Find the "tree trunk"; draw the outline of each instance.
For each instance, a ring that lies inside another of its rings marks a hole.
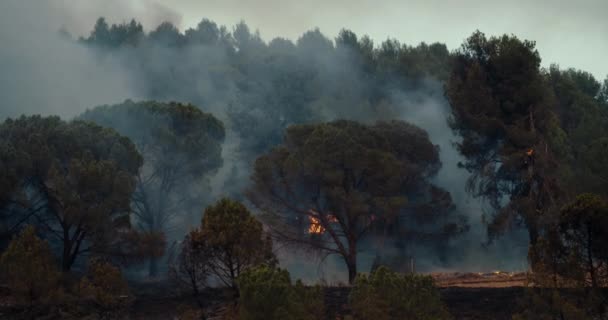
[[[356,241],[353,239],[349,239],[349,246],[348,250],[349,250],[346,260],[349,276],[349,284],[353,284],[355,279],[357,275],[357,250]]]
[[[148,276],[151,278],[156,277],[158,274],[158,258],[154,257],[150,258],[149,268],[149,272]]]
[[[63,245],[62,264],[62,271],[65,272],[69,272],[71,268],[72,262],[71,264],[72,258],[71,260],[72,243],[69,239],[69,235],[67,233],[63,233],[67,235],[66,236],[63,241]]]
[[[353,284],[357,274],[357,269],[356,258],[356,254],[354,257],[350,257],[350,255],[347,259],[347,264],[349,279],[349,284]]]
[[[529,239],[529,244],[533,246],[534,245],[537,243],[539,237],[539,233],[536,223],[529,223],[527,229],[528,227]]]

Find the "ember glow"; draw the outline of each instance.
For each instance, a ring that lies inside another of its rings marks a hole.
[[[529,149],[526,153],[527,156],[532,156],[534,154],[534,150],[533,149]]]
[[[310,224],[308,230],[309,233],[312,234],[321,234],[325,232],[325,228],[322,226],[320,221],[318,218],[311,216],[309,216],[309,220]]]
[[[310,211],[315,213],[314,214],[308,216],[310,225],[309,223],[308,233],[311,234],[323,234],[326,230],[321,221],[318,217],[318,213],[317,213],[312,210]],[[336,217],[332,215],[327,215],[326,219],[329,223],[333,223],[338,222],[337,218]]]

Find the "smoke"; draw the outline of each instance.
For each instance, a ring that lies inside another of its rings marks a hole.
[[[466,190],[465,186],[470,174],[458,165],[466,160],[458,151],[454,144],[461,141],[448,126],[448,118],[450,114],[450,108],[439,82],[428,79],[424,91],[407,92],[395,91],[392,98],[402,111],[401,118],[426,130],[431,141],[440,147],[440,158],[443,166],[433,180],[435,184],[450,192],[458,211],[467,217],[470,225],[469,231],[462,236],[452,240],[450,261],[449,268],[455,270],[484,271],[497,270],[523,270],[527,264],[528,237],[524,231],[514,231],[488,245],[487,240],[486,226],[482,221],[484,211],[491,210],[482,199],[472,197]],[[418,263],[421,270],[434,270],[445,268],[436,258],[425,253],[425,248],[417,247],[413,255],[418,257]]]
[[[3,101],[0,107],[0,119],[27,114],[58,115],[65,118],[73,117],[91,106],[122,101],[128,98],[138,98],[127,71],[114,61],[97,59],[93,51],[75,43],[65,31],[68,30],[76,35],[86,35],[90,30],[92,24],[101,14],[125,22],[132,17],[142,17],[144,22],[154,26],[163,21],[172,21],[179,23],[181,18],[178,14],[152,1],[136,0],[127,1],[117,0],[72,1],[62,0],[38,1],[6,0],[0,2],[0,71],[0,95]]]
[[[288,40],[276,39],[267,44],[240,25],[233,29],[239,50],[231,52],[219,39],[178,48],[147,40],[136,47],[115,48],[110,53],[77,43],[57,31],[62,27],[77,35],[87,35],[98,16],[107,16],[109,23],[123,23],[135,16],[150,31],[162,21],[171,21],[178,27],[181,19],[178,14],[151,1],[99,1],[71,3],[66,0],[55,0],[47,2],[8,1],[0,3],[0,71],[0,94],[3,98],[0,118],[25,114],[56,114],[69,119],[96,105],[117,103],[127,99],[149,99],[195,103],[204,111],[212,113],[226,124],[227,136],[223,148],[224,166],[210,179],[212,190],[201,189],[197,191],[209,193],[210,200],[225,196],[238,197],[249,182],[252,163],[257,156],[280,142],[285,128],[291,124],[349,119],[367,122],[389,119],[406,120],[428,131],[431,141],[440,146],[440,156],[443,166],[433,182],[451,193],[460,213],[468,216],[471,230],[451,243],[447,268],[428,248],[421,246],[410,248],[421,270],[427,271],[445,268],[475,271],[494,269],[521,269],[525,262],[527,247],[525,237],[519,234],[501,240],[489,248],[481,245],[486,239],[485,227],[480,219],[485,205],[478,199],[471,199],[464,188],[469,174],[456,165],[463,160],[453,145],[457,139],[447,125],[449,107],[438,82],[429,80],[409,89],[400,89],[396,83],[379,84],[367,77],[360,63],[349,49],[335,45],[318,31],[307,32],[295,44]],[[322,260],[292,254],[283,250],[279,252],[280,260],[296,277],[311,279],[321,276],[329,281],[345,281],[344,264],[335,257]],[[220,34],[221,27],[208,22],[187,32],[199,38]],[[368,251],[360,254],[360,271],[368,271],[376,252],[372,242],[362,246]],[[370,90],[378,90],[385,97],[380,101],[369,98],[379,93]],[[389,256],[395,248],[382,249]],[[179,229],[188,230],[193,225],[184,225]],[[202,212],[202,208],[192,208],[193,212]],[[181,32],[175,40],[186,36]]]

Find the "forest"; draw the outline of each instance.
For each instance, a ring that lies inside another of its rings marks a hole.
[[[90,34],[78,38],[63,29],[51,40],[109,70],[119,70],[128,84],[129,99],[82,105],[69,116],[41,104],[38,112],[24,112],[33,100],[0,102],[0,315],[9,319],[352,319],[531,319],[608,319],[608,78],[598,79],[589,72],[553,64],[544,68],[535,42],[512,35],[488,36],[476,29],[454,50],[441,43],[406,44],[391,38],[379,43],[344,28],[333,40],[317,29],[304,32],[295,42],[281,37],[266,41],[243,21],[230,28],[203,18],[197,26],[183,31],[167,21],[145,32],[139,21],[112,23],[102,17],[92,22]],[[433,274],[440,271],[487,272],[498,270],[526,275],[513,300],[494,313],[463,316],[463,305],[455,305]]]

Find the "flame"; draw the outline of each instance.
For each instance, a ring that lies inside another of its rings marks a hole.
[[[311,214],[311,215],[308,216],[310,225],[309,224],[308,233],[311,234],[322,234],[324,233],[326,229],[322,225],[321,221],[318,217],[318,213],[314,210],[310,210]],[[326,220],[330,223],[334,223],[338,222],[337,218],[333,215],[327,215]]]
[[[534,154],[534,150],[532,149],[530,149],[526,151],[526,155],[528,156],[532,156]]]
[[[321,234],[325,232],[325,228],[322,226],[320,221],[318,218],[311,216],[309,216],[309,219],[310,225],[308,229],[308,232],[311,234]]]

